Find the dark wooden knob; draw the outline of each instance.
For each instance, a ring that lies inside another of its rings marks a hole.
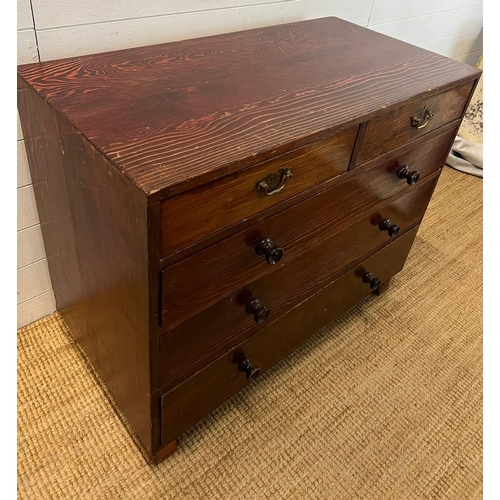
[[[245,372],[247,380],[252,380],[257,378],[260,374],[260,369],[258,366],[252,365],[252,364],[249,358],[245,358],[238,366],[238,371]]]
[[[379,278],[375,277],[374,277],[372,273],[367,273],[363,278],[363,282],[366,283],[370,284],[371,289],[374,290],[378,289],[381,286],[382,282]]]
[[[400,229],[400,228],[397,224],[393,224],[389,218],[386,218],[381,222],[379,226],[380,230],[385,231],[387,231],[390,237],[393,237],[397,235]]]
[[[263,306],[259,298],[254,298],[246,307],[245,311],[249,314],[254,314],[254,319],[256,323],[260,324],[267,320],[270,314],[270,310],[264,306]]]
[[[420,177],[420,173],[416,170],[410,171],[409,167],[406,165],[400,169],[397,173],[397,177],[400,179],[406,179],[409,185],[413,185],[418,181]]]
[[[284,254],[284,249],[278,246],[273,245],[272,241],[268,238],[264,238],[257,244],[256,249],[256,253],[259,255],[265,255],[265,258],[268,264],[273,265],[280,261]]]

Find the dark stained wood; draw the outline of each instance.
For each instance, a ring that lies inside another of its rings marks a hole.
[[[360,123],[413,97],[432,93],[479,77],[480,72],[471,67],[336,18],[324,18],[198,39],[21,66],[18,71],[22,78],[101,151],[128,177],[146,193],[157,193],[161,196],[180,192],[316,140],[318,131],[331,134],[341,126]]]
[[[358,134],[355,142],[355,146],[352,153],[349,165],[349,170],[352,170],[356,165],[356,160],[359,153],[359,150],[363,142],[364,134],[366,130],[367,122],[364,122],[359,125],[358,132]]]
[[[158,464],[164,460],[169,456],[174,453],[177,449],[177,442],[178,441],[174,440],[167,444],[151,457],[154,464]]]
[[[151,430],[149,336],[149,298],[147,232],[147,197],[113,166],[80,134],[58,115],[53,119],[52,111],[32,89],[25,88],[22,84],[18,93],[19,107],[28,151],[37,205],[42,222],[48,256],[54,256],[61,252],[58,260],[49,260],[49,267],[58,309],[119,407],[147,449],[152,451]],[[48,121],[40,113],[48,113]],[[72,291],[68,296],[64,291],[68,289]]]
[[[412,189],[389,204],[382,204],[363,214],[357,221],[353,217],[351,226],[316,245],[286,265],[280,266],[278,270],[248,285],[162,336],[160,343],[161,359],[161,384],[163,388],[174,385],[203,367],[236,344],[264,328],[331,281],[336,276],[353,266],[368,255],[392,240],[387,234],[379,229],[380,221],[388,217],[397,222],[402,234],[420,222],[434,189],[436,177],[417,188]],[[258,299],[260,307],[268,310],[263,323],[256,323],[253,316],[248,314],[248,306]]]
[[[464,111],[465,104],[475,82],[468,82],[467,84],[433,96],[428,97],[404,106],[378,117],[368,122],[356,161],[358,165],[416,138],[421,136],[461,117]],[[423,109],[432,110],[434,115],[428,121],[424,128],[419,129],[411,125],[411,118],[419,114]]]
[[[358,127],[355,127],[324,140],[277,157],[262,164],[166,200],[161,203],[161,256],[167,256],[204,238],[276,204],[283,200],[339,175],[347,170]],[[255,184],[269,173],[276,173],[285,168],[290,168],[293,175],[286,183],[282,191],[276,194],[269,196],[257,191]]]
[[[479,70],[335,18],[326,18],[198,39],[22,66],[18,68],[19,108],[57,307],[128,423],[156,462],[175,451],[177,436],[314,332],[374,290],[382,291],[391,277],[402,268],[433,189],[480,74]],[[285,188],[274,196],[259,195],[256,182],[281,169],[275,185]],[[411,117],[419,115],[430,123],[420,130],[411,127]],[[397,175],[406,166],[408,175]]]
[[[425,177],[429,172],[442,167],[445,162],[457,132],[460,125],[460,120],[456,120],[448,125],[441,128],[435,132],[417,139],[394,150],[391,150],[371,160],[356,168],[356,169],[369,170],[375,167],[385,169],[387,173],[391,174],[401,186],[407,187],[407,182],[406,178],[399,178],[398,173],[404,166],[408,166],[411,171],[418,171],[420,175],[417,182],[422,182]]]
[[[160,360],[158,347],[159,343],[159,331],[158,327],[161,317],[161,306],[159,300],[161,293],[160,283],[161,275],[159,271],[160,250],[160,205],[158,201],[157,203],[149,203],[147,210],[147,223],[148,241],[147,245],[149,268],[149,347],[150,369],[150,401],[151,423],[151,449],[153,453],[160,448],[160,414],[158,410],[161,404],[160,397],[160,387],[159,382]]]
[[[461,121],[457,120],[425,136],[386,154],[359,167],[327,181],[295,196],[285,198],[277,204],[253,216],[241,220],[237,223],[194,244],[176,253],[161,259],[160,264],[160,269],[166,268],[208,247],[258,223],[269,217],[325,190],[338,183],[347,181],[351,177],[357,175],[360,169],[370,169],[382,161],[391,160],[387,166],[388,170],[396,175],[400,168],[398,165],[405,160],[417,165],[424,174],[443,165]],[[425,158],[418,160],[423,150],[432,149],[437,146],[441,147],[442,159],[435,160],[425,152]],[[398,161],[392,161],[403,154]],[[436,137],[443,133],[441,139]],[[448,142],[448,150],[446,146],[446,142]]]
[[[409,164],[420,172],[422,180],[442,166],[454,136],[454,128],[431,136],[428,141],[416,141],[411,150],[408,146],[392,152],[379,164],[373,162],[363,176],[351,176],[345,181],[248,228],[166,269],[162,283],[162,329],[171,329],[249,283],[275,270],[275,266],[271,266],[255,252],[255,247],[262,238],[270,237],[274,243],[284,249],[284,256],[277,265],[283,265],[331,234],[339,231],[351,224],[352,219],[408,187],[405,179],[398,179],[396,173],[402,165]]]
[[[204,369],[171,390],[162,397],[162,442],[167,443],[174,439],[231,396],[248,384],[245,373],[238,370],[238,366],[247,358],[263,372],[271,367],[284,356],[307,339],[319,329],[329,323],[356,303],[372,292],[370,286],[362,281],[362,277],[369,271],[385,281],[402,269],[417,232],[416,227],[346,273],[293,309],[278,321],[261,330],[248,340],[237,346]]]
[[[376,295],[379,296],[382,294],[389,288],[391,280],[389,279],[382,283],[382,285],[372,292]]]
[[[56,308],[61,314],[78,341],[80,333],[86,330],[86,317],[82,303],[82,285],[79,271],[74,228],[65,181],[64,168],[57,129],[58,115],[50,106],[39,98],[22,80],[18,78],[18,105],[23,134],[34,190],[52,285],[56,301]],[[52,193],[44,197],[43,193]]]

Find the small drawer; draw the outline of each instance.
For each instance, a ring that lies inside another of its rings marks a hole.
[[[388,205],[377,207],[367,213],[357,222],[307,251],[287,265],[236,292],[163,336],[160,341],[161,363],[160,373],[162,387],[171,386],[202,368],[232,347],[280,317],[296,305],[318,290],[345,269],[362,260],[364,256],[387,243],[391,238],[404,233],[420,222],[434,189],[436,179],[432,179],[398,198]]]
[[[331,137],[285,154],[264,163],[165,200],[161,204],[160,213],[161,227],[160,256],[166,257],[236,223],[316,185],[322,183],[347,171],[358,127],[356,126]]]
[[[418,229],[414,228],[341,276],[293,309],[288,313],[221,357],[201,371],[163,395],[161,402],[161,439],[162,445],[169,443],[243,387],[253,378],[273,365],[318,330],[333,320],[363,298],[372,292],[370,281],[367,276],[370,272],[372,284],[376,279],[384,282],[402,269]]]
[[[415,141],[413,148],[404,147],[381,159],[382,163],[377,163],[336,185],[217,243],[169,267],[162,274],[162,330],[170,330],[228,296],[245,285],[273,272],[280,266],[290,261],[335,232],[339,232],[351,224],[353,219],[392,196],[408,188],[407,178],[398,178],[398,174],[404,167],[419,174],[419,183],[443,165],[457,127],[435,133],[428,139]],[[259,255],[256,251],[257,244],[267,238],[271,240],[271,247],[283,249],[282,257],[276,265],[268,264],[268,255]]]
[[[409,141],[413,140],[461,117],[473,86],[473,82],[410,103],[368,122],[363,136],[362,143],[356,161],[356,165],[361,164],[393,149]]]

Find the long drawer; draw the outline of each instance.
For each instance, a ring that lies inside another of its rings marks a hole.
[[[284,199],[339,175],[348,169],[350,159],[358,127],[356,126],[321,141],[290,152],[251,168],[165,200],[161,204],[161,256],[167,256],[258,212],[262,211]]]
[[[425,142],[417,141],[411,148],[403,146],[362,174],[354,176],[290,208],[268,218],[167,268],[162,275],[162,330],[170,330],[249,283],[276,270],[277,266],[287,263],[307,249],[351,224],[352,219],[409,187],[405,178],[398,178],[397,173],[406,165],[410,170],[419,172],[421,182],[443,165],[455,133],[455,127],[449,127],[442,131],[437,132]],[[265,257],[256,253],[256,247],[263,238],[269,238],[274,246],[281,248],[285,253],[276,266],[268,264]]]
[[[421,220],[436,183],[434,178],[388,204],[374,208],[363,215],[361,219],[344,230],[310,249],[287,265],[282,266],[275,272],[248,285],[167,333],[160,340],[161,363],[160,374],[162,387],[171,386],[197,371],[234,345],[240,342],[279,317],[318,290],[346,268],[350,267],[394,237],[398,237]],[[390,236],[391,226],[381,231],[380,226],[383,220],[389,220],[391,225],[397,224],[399,231],[398,235]]]
[[[322,289],[278,320],[228,352],[204,369],[163,395],[161,401],[161,441],[163,445],[170,442],[248,383],[247,376],[251,377],[256,375],[258,370],[263,371],[269,368],[320,328],[330,322],[372,291],[370,285],[365,278],[370,273],[384,282],[402,269],[417,232],[416,227],[365,260]]]

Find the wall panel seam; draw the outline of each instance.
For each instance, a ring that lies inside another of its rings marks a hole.
[[[459,54],[453,56],[452,59],[456,59],[456,58],[471,54],[482,53],[483,51],[483,49],[478,49],[480,50],[476,50],[463,53]]]
[[[402,21],[420,18],[439,14],[447,12],[453,12],[458,11],[464,9],[469,9],[473,7],[482,6],[484,2],[481,2],[476,4],[464,7],[455,8],[442,10],[416,16],[405,17],[399,18],[395,20],[382,23],[379,23],[371,25],[368,24],[367,27],[371,28],[377,26],[381,26],[383,25],[396,23]]]
[[[48,258],[44,257],[31,262],[30,263],[17,268],[18,271],[26,268],[27,267],[28,267],[41,262],[43,261],[47,261],[47,259]]]
[[[18,307],[43,295],[53,293],[53,289],[51,287],[51,289],[38,294],[28,299],[17,304]]]
[[[296,3],[302,2],[302,0],[282,0],[277,2],[269,2],[256,4],[252,4],[228,7],[223,7],[211,9],[205,9],[165,14],[161,14],[149,16],[130,17],[121,19],[102,21],[70,25],[55,26],[47,28],[41,28],[37,30],[40,32],[51,31],[95,25],[106,24],[110,24],[122,22],[169,17],[199,13],[222,11],[225,10],[227,11],[239,9],[237,10],[268,5],[274,5]]]
[[[432,41],[445,39],[448,38],[456,37],[456,36],[468,33],[478,32],[478,35],[483,29],[484,28],[479,28],[477,29],[469,30],[453,33],[453,34],[440,37],[433,38],[428,40],[424,42],[418,42],[420,43],[415,45],[418,45],[428,43]]]
[[[32,17],[34,34],[36,47],[37,51],[38,62],[41,62],[40,52],[37,34],[34,12],[33,7],[32,0],[29,0],[30,4],[30,8]]]
[[[18,229],[17,232],[18,233],[20,232],[34,227],[40,225],[40,222],[35,222],[37,223],[21,228],[23,229]],[[32,184],[28,185],[31,186],[31,185]],[[25,185],[24,187],[26,187]],[[21,189],[20,187],[19,189]]]

